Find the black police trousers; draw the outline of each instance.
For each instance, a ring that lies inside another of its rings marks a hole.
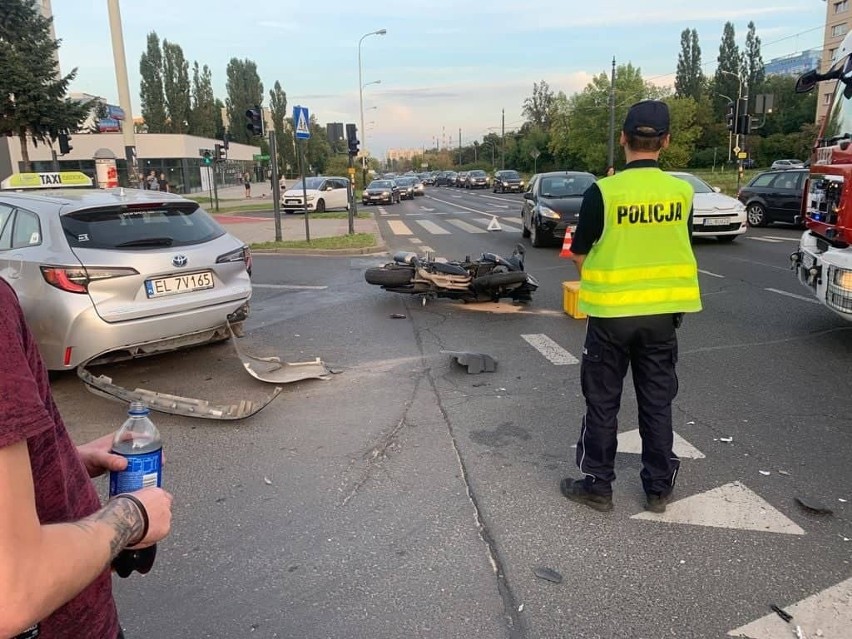
[[[624,381],[629,364],[637,397],[639,430],[642,442],[642,468],[640,476],[646,494],[668,495],[673,489],[680,462],[673,450],[672,402],[678,392],[678,382],[675,370],[677,359],[677,329],[683,314],[657,315],[616,318],[589,317],[581,367],[581,386],[587,404],[576,452],[577,463],[588,489],[595,494],[611,495],[617,445],[618,417]]]

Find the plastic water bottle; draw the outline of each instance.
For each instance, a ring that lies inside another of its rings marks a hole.
[[[149,417],[149,410],[142,402],[131,402],[127,419],[116,433],[113,440],[112,453],[126,457],[128,464],[124,471],[110,471],[109,493],[110,497],[148,487],[161,487],[162,479],[162,440],[158,430]],[[127,577],[135,570],[143,574],[149,572],[156,556],[156,544],[147,548],[134,550],[128,549],[122,550],[112,563],[112,567],[120,577]]]

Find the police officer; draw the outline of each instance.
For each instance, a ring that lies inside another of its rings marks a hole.
[[[583,479],[563,478],[560,491],[570,500],[601,511],[613,510],[612,488],[617,441],[617,423],[624,378],[630,365],[637,398],[639,429],[642,441],[642,484],[647,497],[645,509],[657,513],[664,512],[671,496],[680,463],[673,451],[672,402],[678,390],[676,330],[684,313],[701,311],[696,261],[690,244],[693,188],[685,181],[659,170],[658,155],[670,143],[668,106],[662,101],[644,100],[629,107],[620,140],[628,162],[622,172],[600,180],[586,191],[571,249],[581,278],[579,306],[589,317],[581,367],[581,384],[587,406],[575,455]]]

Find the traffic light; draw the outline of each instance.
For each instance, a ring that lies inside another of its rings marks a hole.
[[[737,118],[738,119],[735,133],[742,135],[748,135],[750,131],[750,117],[748,113],[748,100],[745,98],[740,98],[738,102]]]
[[[734,132],[735,126],[735,104],[732,100],[727,103],[726,122],[728,131]]]
[[[71,137],[66,133],[59,133],[58,138],[58,142],[61,155],[65,155],[71,152],[73,148],[70,144]]]
[[[357,138],[357,128],[355,124],[348,123],[350,124],[346,124],[346,130],[348,146],[348,152],[350,156],[357,156],[359,153],[359,146],[360,142]]]
[[[245,114],[247,119],[246,127],[250,134],[259,136],[263,136],[263,124],[262,111],[260,106],[255,106],[255,109],[247,109]]]
[[[212,163],[213,159],[212,155],[209,150],[205,150],[203,154],[202,155],[202,161],[205,166],[210,166]]]
[[[222,144],[216,144],[214,153],[215,161],[218,162],[223,162],[227,160],[227,152],[226,147]]]

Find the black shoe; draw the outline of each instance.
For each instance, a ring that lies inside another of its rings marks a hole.
[[[667,505],[671,500],[671,493],[665,494],[649,494],[647,496],[647,500],[645,504],[645,510],[655,513],[661,514],[666,512]]]
[[[612,496],[607,496],[595,494],[589,491],[583,480],[576,480],[566,477],[560,482],[560,489],[563,495],[568,499],[577,503],[582,504],[601,512],[608,512],[613,510]]]

